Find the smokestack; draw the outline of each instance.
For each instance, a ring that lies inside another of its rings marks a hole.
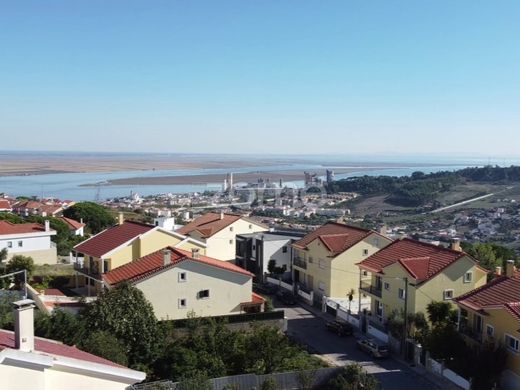
[[[497,276],[501,276],[502,274],[502,267],[498,266],[496,267],[495,268],[495,273]]]
[[[121,225],[124,223],[124,214],[121,212],[119,212],[118,217],[118,224]]]
[[[163,252],[163,265],[166,266],[170,264],[171,264],[171,250],[167,249],[164,249]]]
[[[34,301],[29,299],[25,299],[19,301],[13,302],[15,325],[15,348],[25,352],[30,352],[34,350]]]
[[[508,277],[512,277],[516,271],[515,262],[514,260],[507,260],[506,267],[506,276]]]
[[[49,220],[45,220],[45,231],[48,232],[50,231],[50,222]]]
[[[192,248],[192,258],[197,259],[199,258],[199,249],[197,248]]]
[[[451,249],[455,251],[462,252],[462,249],[460,243],[460,239],[456,238],[454,238],[451,243]]]

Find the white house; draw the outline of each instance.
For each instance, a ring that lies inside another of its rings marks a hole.
[[[103,390],[124,390],[130,385],[140,382],[145,379],[145,373],[133,370],[105,359],[80,350],[73,346],[68,346],[53,340],[35,337],[33,319],[34,302],[28,299],[14,302],[15,312],[15,331],[0,330],[0,388],[12,390],[63,390],[67,389],[84,390],[90,389]]]
[[[15,255],[23,255],[32,257],[35,264],[53,264],[57,262],[57,253],[55,245],[51,240],[51,236],[55,236],[57,231],[50,229],[49,221],[45,221],[45,225],[34,223],[14,224],[7,221],[0,221],[0,250],[7,248],[8,252],[8,259]]]
[[[76,220],[65,217],[61,216],[63,217],[59,217],[59,219],[66,223],[69,228],[69,229],[74,235],[82,237],[84,236],[84,229],[86,225],[84,224],[82,220],[78,222]]]

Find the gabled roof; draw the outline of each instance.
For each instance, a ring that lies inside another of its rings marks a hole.
[[[472,258],[465,253],[442,247],[406,238],[395,241],[356,265],[360,267],[376,273],[384,273],[384,268],[396,263],[399,263],[409,274],[420,282],[430,279],[455,262],[465,256]]]
[[[20,234],[37,233],[45,232],[45,228],[43,225],[36,223],[32,223],[14,224],[8,221],[0,221],[0,235]],[[50,232],[55,233],[52,229]]]
[[[108,365],[113,367],[126,368],[109,360],[97,356],[80,350],[73,346],[69,346],[53,340],[35,337],[34,341],[35,353],[50,355],[55,355],[84,361],[94,363]],[[15,336],[14,332],[1,329],[0,332],[0,351],[7,348],[12,349],[16,349],[15,342]]]
[[[0,199],[0,210],[11,210],[11,206],[10,202],[6,199]]]
[[[168,247],[152,253],[132,262],[126,264],[116,268],[103,275],[103,280],[110,285],[115,285],[124,281],[127,281],[132,283],[149,277],[159,272],[177,265],[181,262],[187,260],[194,261],[199,263],[252,277],[254,275],[240,267],[228,262],[201,255],[196,258],[192,256],[192,252],[171,247]],[[163,250],[167,249],[171,251],[171,261],[169,265],[164,265],[164,257]]]
[[[196,231],[204,238],[208,238],[237,221],[237,220],[246,218],[240,215],[225,213],[222,214],[218,213],[207,213],[191,221],[190,223],[177,230],[177,232],[186,235]],[[250,222],[260,225],[260,223],[253,221]]]
[[[367,237],[373,233],[379,234],[373,231],[361,228],[334,222],[329,222],[306,235],[301,239],[292,244],[297,248],[306,249],[309,244],[318,238],[327,248],[331,252],[335,255],[340,254]]]
[[[77,230],[85,226],[85,224],[77,221],[76,220],[65,217],[61,216],[63,217],[59,217],[59,219],[66,223],[69,227],[69,229],[76,230]]]
[[[97,257],[101,257],[107,253],[125,243],[154,228],[154,226],[133,221],[125,221],[120,225],[116,225],[101,232],[87,240],[75,246],[74,249],[78,252],[87,255]]]
[[[487,284],[454,299],[457,303],[478,311],[487,308],[494,308],[503,307],[513,315],[520,319],[520,272],[515,272],[513,277],[501,276],[493,280]]]

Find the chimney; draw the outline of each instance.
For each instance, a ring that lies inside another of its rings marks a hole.
[[[506,276],[508,277],[512,277],[516,271],[515,262],[514,260],[507,260],[506,267]]]
[[[451,250],[458,251],[458,252],[462,252],[462,249],[460,243],[460,239],[456,238],[454,238],[451,243]]]
[[[13,302],[15,327],[15,348],[25,352],[30,352],[34,350],[34,301],[29,299],[25,299],[19,301]]]
[[[83,224],[83,218],[80,218],[80,223]]]
[[[119,212],[118,217],[118,224],[121,225],[124,223],[124,214],[121,212]]]
[[[170,264],[171,264],[171,250],[167,249],[164,249],[163,252],[163,265],[166,266]]]
[[[45,231],[48,232],[50,231],[50,222],[49,220],[45,220]]]
[[[387,234],[387,228],[386,224],[383,224],[379,229],[379,234],[380,234],[384,236],[388,235]]]
[[[498,266],[496,267],[495,268],[495,273],[497,276],[501,276],[502,274],[502,267]]]
[[[222,212],[220,212],[220,219],[223,220],[224,218],[224,213]]]
[[[199,258],[199,249],[197,248],[192,248],[192,258],[197,259]]]

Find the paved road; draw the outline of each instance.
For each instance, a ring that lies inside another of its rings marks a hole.
[[[306,309],[300,306],[287,307],[275,302],[276,307],[284,308],[288,322],[287,333],[298,341],[309,346],[316,353],[321,355],[332,364],[340,366],[356,362],[360,364],[370,373],[374,374],[381,383],[384,390],[401,390],[416,389],[426,390],[440,389],[436,385],[414,372],[407,366],[391,358],[374,361],[370,356],[356,348],[356,338],[352,336],[346,337],[340,337],[326,330],[324,319],[316,316]]]

